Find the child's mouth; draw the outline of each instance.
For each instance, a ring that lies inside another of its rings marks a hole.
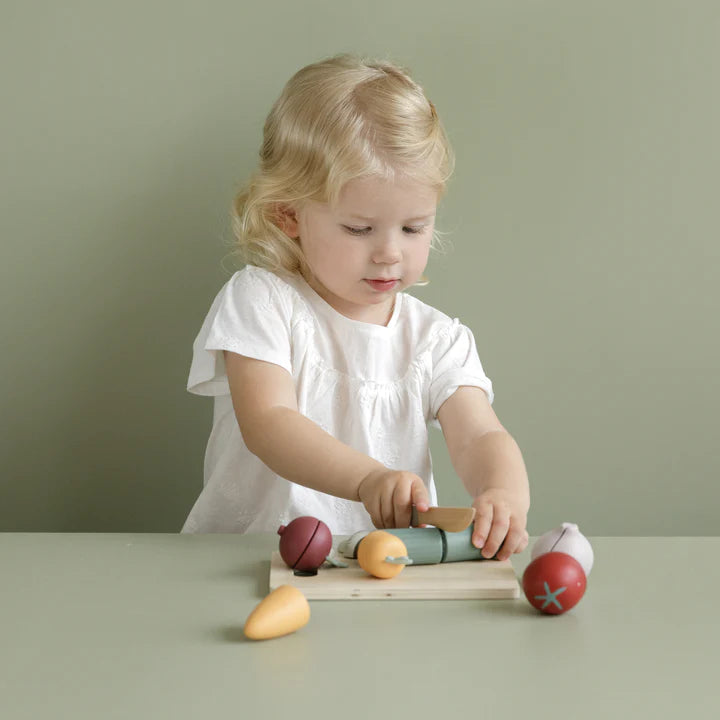
[[[378,291],[385,291],[392,290],[397,284],[399,282],[398,279],[383,280],[375,279],[365,279],[366,282],[374,289]]]

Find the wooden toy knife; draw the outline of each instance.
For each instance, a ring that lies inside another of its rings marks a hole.
[[[449,532],[459,532],[465,530],[471,523],[474,519],[476,511],[474,507],[467,508],[459,507],[430,507],[427,511],[421,512],[413,504],[412,509],[411,526],[416,527],[422,524],[432,525],[442,530]]]

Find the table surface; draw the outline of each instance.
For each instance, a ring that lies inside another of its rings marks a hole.
[[[516,600],[311,601],[311,622],[293,635],[262,642],[245,640],[242,630],[246,617],[268,591],[269,560],[277,535],[54,534],[0,534],[0,716],[5,720],[151,718],[280,718],[294,712],[294,718],[466,717],[541,718],[719,718],[720,625],[718,615],[720,538],[590,538],[596,557],[585,596],[575,608],[561,616],[542,615],[522,596]],[[528,549],[511,560],[519,579],[530,558]]]

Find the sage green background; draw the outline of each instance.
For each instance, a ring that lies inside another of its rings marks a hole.
[[[0,43],[2,83],[1,202],[0,529],[38,531],[173,531],[179,529],[201,487],[203,458],[213,403],[185,392],[193,340],[216,292],[234,269],[228,209],[236,189],[255,165],[264,118],[288,77],[302,65],[344,50],[389,57],[411,68],[443,117],[457,154],[457,169],[439,219],[454,247],[430,261],[431,284],[415,294],[472,327],[485,368],[496,386],[495,410],[522,447],[532,485],[531,535],[572,520],[588,535],[719,535],[718,366],[720,128],[720,7],[716,2],[631,0],[324,2],[152,2],[46,2],[3,2]],[[453,505],[468,502],[447,458],[440,433],[432,434],[441,501]]]

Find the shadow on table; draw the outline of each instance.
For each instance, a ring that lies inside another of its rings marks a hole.
[[[219,639],[227,643],[248,643],[257,642],[247,638],[244,634],[242,625],[237,625],[235,626],[227,626],[219,629],[218,632]]]

